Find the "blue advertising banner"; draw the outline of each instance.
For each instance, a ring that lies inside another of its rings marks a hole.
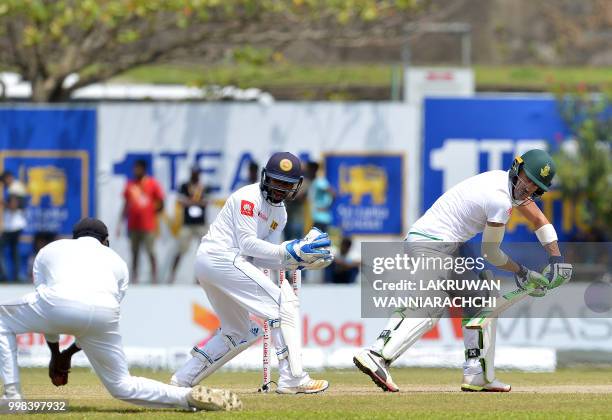
[[[404,202],[404,163],[402,154],[346,154],[326,155],[325,163],[326,177],[337,194],[333,206],[333,211],[335,223],[346,235],[357,234],[394,235],[402,234],[403,230]]]
[[[17,183],[21,185],[25,191],[25,195],[20,206],[26,219],[26,225],[20,237],[20,252],[23,256],[28,255],[39,239],[71,234],[73,224],[81,218],[93,214],[95,210],[95,185],[94,181],[96,128],[96,112],[92,109],[55,109],[14,108],[0,110],[0,172],[10,171]],[[6,232],[11,213],[9,207],[3,206],[4,232]],[[11,190],[8,185],[4,185],[3,197],[6,202]],[[22,264],[20,276],[24,277]]]
[[[443,192],[464,179],[485,171],[499,169],[508,170],[514,157],[534,148],[538,148],[554,152],[566,135],[564,125],[558,113],[556,101],[551,98],[433,98],[425,100],[424,134],[421,212],[427,210]],[[559,192],[554,190],[545,194],[538,204],[555,226],[561,240],[568,240],[576,231],[575,204],[562,199]],[[531,241],[535,238],[529,230],[525,219],[516,210],[510,219],[504,240],[519,241]]]

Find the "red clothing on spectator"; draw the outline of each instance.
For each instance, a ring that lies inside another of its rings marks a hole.
[[[156,226],[156,209],[160,203],[164,198],[163,192],[158,182],[153,178],[146,176],[139,180],[128,180],[126,187],[123,194],[127,204],[127,212],[128,230],[133,230],[154,231]]]

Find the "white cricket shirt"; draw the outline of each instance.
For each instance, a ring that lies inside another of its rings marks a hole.
[[[33,267],[34,284],[40,296],[50,302],[56,297],[69,300],[73,300],[92,305],[114,308],[118,307],[128,287],[129,275],[127,265],[117,253],[110,248],[101,244],[98,240],[92,237],[82,237],[77,239],[64,239],[55,241],[42,248],[36,256]]]
[[[234,250],[245,256],[271,260],[281,260],[284,254],[282,247],[278,245],[280,241],[282,231],[286,225],[287,215],[284,204],[273,205],[264,199],[259,187],[259,182],[241,188],[230,195],[222,209],[210,226],[208,233],[204,237],[201,243],[207,243],[228,250]]]
[[[482,173],[464,180],[447,191],[430,207],[422,217],[415,222],[410,230],[409,236],[420,233],[435,239],[451,242],[464,242],[483,231],[487,222],[507,223],[512,211],[512,203],[508,183],[508,171],[495,170]]]

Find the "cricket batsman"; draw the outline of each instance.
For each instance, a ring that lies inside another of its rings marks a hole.
[[[146,378],[131,376],[123,349],[119,330],[120,304],[128,288],[129,275],[126,263],[109,247],[107,227],[101,220],[85,217],[73,227],[73,239],[62,239],[48,244],[36,256],[33,267],[35,291],[12,303],[0,305],[0,378],[5,386],[0,400],[21,399],[22,395],[17,359],[16,334],[31,332],[43,333],[51,352],[49,375],[54,385],[61,386],[67,384],[72,355],[82,349],[102,383],[113,397],[134,404],[151,408],[180,408],[186,410],[225,410],[240,409],[242,404],[233,392],[202,387],[184,388],[166,384]],[[77,341],[64,351],[59,351],[59,334],[72,334]]]
[[[549,154],[541,150],[533,149],[515,159],[509,171],[496,170],[485,172],[464,180],[443,194],[410,229],[406,239],[408,248],[436,255],[434,244],[465,242],[482,231],[481,253],[487,261],[499,268],[513,273],[518,287],[525,289],[537,286],[531,296],[543,297],[548,290],[561,286],[572,278],[572,265],[564,262],[558,246],[556,230],[533,201],[550,189],[555,172],[555,165]],[[407,318],[405,310],[400,312],[400,317],[391,319],[372,346],[357,353],[353,359],[355,365],[385,391],[394,392],[400,391],[389,373],[389,366],[424,334],[436,325],[441,313],[425,318]],[[463,329],[466,360],[463,366],[462,391],[509,392],[512,386],[495,379],[494,365],[496,318],[481,330]],[[507,223],[514,207],[531,223],[539,241],[549,255],[549,264],[541,274],[514,261],[500,249]],[[451,279],[452,273],[442,270],[438,274],[440,279]]]
[[[280,152],[272,155],[262,171],[260,182],[242,187],[231,195],[203,238],[197,252],[195,274],[221,322],[221,329],[201,347],[194,347],[191,352],[192,356],[172,377],[171,383],[181,386],[194,386],[254,343],[261,335],[261,328],[250,320],[250,313],[269,322],[272,340],[279,360],[280,377],[276,393],[282,394],[317,393],[328,389],[328,381],[314,380],[303,370],[301,356],[301,337],[299,333],[299,302],[289,282],[283,282],[281,288],[259,269],[321,269],[331,264],[333,257],[329,251],[330,241],[327,234],[313,228],[304,239],[295,239],[281,243],[281,235],[287,220],[285,201],[294,199],[302,183],[301,161],[289,152]]]

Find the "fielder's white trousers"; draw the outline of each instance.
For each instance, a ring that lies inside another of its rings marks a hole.
[[[48,335],[70,334],[75,336],[79,347],[83,350],[101,381],[112,396],[121,400],[142,406],[154,408],[189,408],[187,399],[190,389],[172,386],[146,378],[131,376],[128,369],[126,358],[123,352],[119,326],[120,313],[119,308],[109,308],[91,305],[72,300],[67,300],[57,297],[41,296],[35,292],[25,296],[18,301],[0,306],[0,378],[4,384],[20,383],[17,359],[16,333],[36,332]]]
[[[235,251],[219,249],[213,244],[203,242],[198,249],[195,266],[195,273],[221,323],[222,334],[237,337],[247,337],[250,326],[250,313],[262,319],[280,319],[280,290],[276,281],[272,280],[257,267],[239,255]],[[311,379],[306,373],[300,376],[293,376],[287,359],[279,360],[279,387],[294,387],[302,384]],[[279,351],[286,347],[279,327],[271,328],[271,336],[274,347]]]

